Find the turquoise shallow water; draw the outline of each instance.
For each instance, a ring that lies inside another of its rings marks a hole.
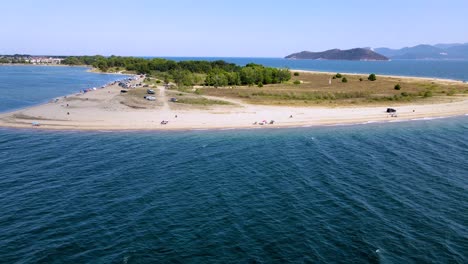
[[[468,263],[468,184],[468,116],[454,118],[396,123],[288,129],[168,132],[59,132],[55,131],[0,129],[0,263],[337,263]],[[78,68],[37,68],[42,74],[22,74],[11,79],[0,66],[0,90],[0,109],[10,110],[73,92],[77,88],[101,85],[117,76],[92,74]],[[29,102],[30,94],[41,95]]]
[[[280,263],[288,262],[297,263],[466,263],[468,235],[467,227],[468,117],[437,120],[352,126],[252,131],[132,132],[95,133],[73,132],[49,132],[30,130],[0,130],[0,242],[0,256],[3,263]]]
[[[10,66],[0,65],[0,112],[26,107],[46,102],[53,98],[78,92],[86,88],[99,87],[109,82],[120,79],[125,78],[125,75],[103,74],[99,74],[86,72],[87,68],[83,67],[57,67],[35,66]]]

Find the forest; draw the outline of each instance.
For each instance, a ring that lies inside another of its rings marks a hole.
[[[74,56],[65,58],[61,63],[68,65],[88,65],[96,68],[103,72],[127,71],[139,74],[144,74],[162,79],[166,82],[173,81],[178,85],[189,86],[200,84],[217,87],[243,85],[259,85],[282,83],[291,79],[291,72],[287,69],[282,69],[274,68],[252,63],[242,66],[220,60],[212,61],[197,60],[181,61],[177,61],[160,58],[154,58],[150,59],[134,57],[128,57],[112,56],[108,57],[100,56]]]

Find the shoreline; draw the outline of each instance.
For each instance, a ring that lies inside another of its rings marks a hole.
[[[301,125],[294,125],[272,126],[271,125],[260,127],[247,126],[225,127],[190,128],[172,128],[168,127],[162,128],[127,129],[121,128],[70,128],[48,127],[34,127],[12,126],[5,126],[0,124],[0,130],[5,129],[3,130],[41,131],[46,132],[50,131],[59,132],[76,132],[91,133],[95,132],[110,133],[118,133],[127,132],[131,133],[146,132],[185,132],[208,131],[220,131],[239,130],[243,131],[260,130],[270,130],[293,129],[310,128],[333,127],[343,127],[367,125],[384,125],[398,123],[402,123],[434,120],[467,117],[468,113],[464,114],[442,116],[426,117],[409,119],[387,120],[389,121],[379,120],[373,120],[362,122],[354,122],[321,124]]]
[[[50,99],[46,103],[0,113],[0,127],[15,129],[26,129],[80,131],[183,131],[206,130],[259,129],[271,129],[329,126],[356,125],[364,124],[402,122],[453,117],[468,115],[468,98],[460,97],[456,101],[436,103],[422,103],[406,104],[395,106],[398,110],[398,117],[393,117],[384,111],[390,106],[390,102],[374,106],[340,106],[336,107],[318,106],[276,106],[247,104],[241,100],[222,97],[203,96],[208,99],[221,100],[231,103],[230,105],[211,105],[207,107],[201,107],[170,102],[164,86],[158,86],[153,88],[156,92],[157,101],[151,102],[122,94],[118,85],[114,83],[101,88],[84,93],[75,93]],[[136,77],[132,84],[142,83],[143,79],[135,75],[124,75]],[[315,74],[329,73],[297,70],[290,70]],[[160,124],[161,120],[169,121],[167,125]],[[417,76],[416,80],[428,80]],[[390,76],[394,78],[406,78],[397,76]]]
[[[286,107],[253,105],[244,107],[245,106],[213,107],[212,109],[170,110],[127,109],[124,107],[120,109],[105,110],[92,107],[88,109],[84,106],[76,112],[75,108],[68,109],[64,107],[66,100],[63,96],[58,104],[50,102],[35,106],[0,114],[0,127],[12,129],[28,129],[58,131],[183,131],[210,130],[255,129],[273,129],[330,126],[342,126],[370,124],[380,124],[459,117],[468,115],[468,99],[451,103],[404,105],[398,107],[399,117],[392,117],[384,111],[386,106],[358,107]],[[253,122],[264,120],[275,120],[275,124],[254,125]],[[73,115],[77,113],[78,117],[71,118],[65,115],[65,111],[73,111]],[[70,95],[65,98],[74,101],[79,95]],[[159,124],[160,120],[169,120],[168,126]],[[41,126],[32,126],[36,121]],[[105,92],[107,88],[103,88],[100,92]],[[293,114],[294,118],[289,118],[289,114]],[[95,100],[92,96],[88,96],[91,100]],[[173,117],[178,114],[178,118]]]

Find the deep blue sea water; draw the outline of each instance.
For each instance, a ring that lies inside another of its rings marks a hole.
[[[158,132],[91,132],[0,129],[0,263],[468,263],[468,116],[411,122],[292,129]],[[0,66],[0,78],[11,81],[1,89],[15,100],[5,108],[4,97],[0,97],[0,105],[7,110],[24,106],[24,94],[35,93],[34,79],[50,82],[49,89],[41,89],[42,100],[69,93],[60,82],[63,77],[54,72],[60,70],[71,80],[70,91],[82,86],[89,87],[88,78],[100,78],[77,68],[43,68],[43,74],[23,74],[23,78],[9,79]],[[91,86],[100,86],[114,77],[104,75]]]
[[[241,58],[219,57],[212,57],[208,58],[202,57],[166,57],[167,59],[178,60],[223,60],[240,65],[244,65],[248,63],[256,63],[272,67],[296,69],[301,70],[326,71],[332,72],[359,73],[367,74],[374,73],[379,74],[424,77],[431,77],[447,79],[453,79],[463,81],[468,81],[468,60],[403,60],[381,61],[355,61],[311,60],[291,60],[280,58]]]
[[[450,119],[355,126],[250,131],[132,132],[93,133],[83,132],[46,132],[30,130],[0,130],[0,255],[2,263],[315,263],[467,263],[468,224],[468,116]]]

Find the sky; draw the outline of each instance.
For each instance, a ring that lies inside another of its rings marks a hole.
[[[435,1],[431,0],[396,0],[388,1],[354,0],[317,1],[311,0],[224,0],[115,0],[111,1],[103,0],[0,0],[0,54],[68,55],[172,56],[239,57],[282,57],[298,51],[321,51],[334,48],[346,49],[358,47],[382,47],[399,48],[421,44],[454,43],[468,43],[468,0]]]

